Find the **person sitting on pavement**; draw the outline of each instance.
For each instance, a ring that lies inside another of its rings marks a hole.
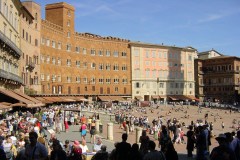
[[[97,142],[94,144],[93,149],[94,152],[97,152],[101,150],[101,146],[104,144],[102,144],[102,140],[99,136],[97,139]]]
[[[82,160],[82,149],[81,149],[79,141],[75,140],[72,148],[70,159],[75,160]]]
[[[89,152],[88,146],[86,145],[86,141],[84,140],[82,140],[82,143],[80,145],[81,148],[83,153],[88,152]]]
[[[67,155],[68,158],[71,154],[72,146],[71,144],[70,146],[69,140],[65,140],[64,148],[63,148]]]
[[[108,160],[108,152],[106,150],[107,147],[104,145],[102,145],[101,148],[101,150],[100,150],[93,156],[91,160]]]

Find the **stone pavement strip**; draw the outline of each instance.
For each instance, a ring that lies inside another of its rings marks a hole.
[[[121,129],[119,129],[119,125],[118,124],[114,124],[113,127],[113,134],[114,140],[112,141],[106,139],[107,137],[107,123],[110,122],[110,116],[106,114],[100,114],[100,119],[102,120],[103,128],[103,133],[99,133],[99,134],[95,136],[98,137],[98,136],[102,138],[103,144],[107,146],[107,151],[110,152],[114,149],[114,143],[116,142],[120,142],[121,140],[121,135],[126,131],[124,131]],[[64,145],[65,140],[70,140],[68,141],[72,142],[75,140],[81,141],[81,136],[79,130],[80,125],[70,125],[69,128],[69,132],[61,132],[60,134],[56,134],[58,140],[60,140]],[[179,156],[179,160],[192,160],[195,158],[189,158],[186,156],[186,152],[185,145],[177,145],[176,148]],[[87,145],[90,151],[94,150],[93,149],[93,145],[94,144],[90,143],[90,135],[88,131],[86,138],[87,144]],[[130,133],[128,138],[128,142],[132,144],[135,143],[135,132],[131,132],[133,133]],[[83,112],[86,116],[87,117],[93,114],[93,112],[85,112],[87,111]],[[153,136],[149,135],[151,140],[153,140]],[[50,137],[49,132],[48,134],[48,140]],[[156,149],[159,150],[158,146]],[[156,143],[158,142],[156,141],[155,141]]]

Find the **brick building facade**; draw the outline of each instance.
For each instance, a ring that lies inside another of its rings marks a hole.
[[[41,74],[42,94],[81,95],[92,97],[100,95],[108,95],[131,96],[131,64],[129,42],[128,40],[112,37],[104,37],[88,33],[79,33],[74,30],[74,7],[68,4],[62,2],[53,4],[46,5],[46,19],[41,21],[41,44],[40,48],[41,54]]]
[[[24,1],[26,2],[22,2],[23,6],[22,8],[22,12],[23,12],[20,17],[20,36],[21,40],[20,43],[22,52],[20,72],[21,76],[23,80],[25,94],[40,94],[41,92],[41,85],[39,80],[40,78],[40,66],[39,62],[40,54],[40,38],[41,16],[41,6],[36,3],[32,1]]]
[[[195,76],[196,82],[196,95],[199,97],[201,101],[222,102],[232,103],[235,102],[240,102],[240,59],[239,57],[227,56],[217,56],[219,57],[215,57],[208,59],[196,59],[195,62],[195,68],[196,72]]]

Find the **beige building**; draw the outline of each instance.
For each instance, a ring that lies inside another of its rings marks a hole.
[[[20,58],[22,55],[22,53],[20,49],[20,37],[19,39],[20,23],[19,16],[21,11],[20,6],[21,8],[21,4],[20,1],[16,0],[17,1],[5,0],[0,0],[0,88],[15,89],[20,89],[22,82],[22,80],[19,73],[20,67]]]
[[[136,99],[144,101],[159,100],[163,101],[166,100],[190,100],[195,98],[195,92],[194,69],[194,60],[197,56],[197,52],[194,48],[188,47],[184,48],[178,47],[152,44],[136,42],[131,42],[130,44],[132,60],[132,97]]]
[[[21,43],[20,34],[20,27],[21,23],[20,17],[24,15],[27,21],[32,19],[31,15],[28,12],[24,7],[19,0],[0,0],[0,114],[11,109],[14,107],[37,107],[45,105],[39,101],[24,94],[23,86],[23,82],[21,76],[20,71],[22,67],[22,58],[23,54],[20,48]]]
[[[131,74],[129,41],[127,40],[114,37],[102,37],[102,36],[89,33],[80,33],[75,30],[75,11],[74,7],[66,3],[62,2],[60,3],[48,4],[45,9],[46,13],[46,19],[41,22],[41,56],[40,60],[41,64],[41,76],[42,94],[55,95],[81,95],[92,98],[102,96],[131,96]]]
[[[32,1],[26,1],[21,3],[23,4],[22,11],[22,13],[20,17],[20,27],[21,25],[20,34],[20,43],[22,52],[21,63],[22,67],[21,65],[20,71],[24,86],[24,90],[26,94],[37,94],[41,93],[40,76],[40,65],[39,61],[40,57],[40,39],[41,17],[41,6],[36,3]]]
[[[201,52],[198,53],[198,58],[202,59],[206,59],[216,57],[224,55],[220,53],[213,49],[212,50]]]

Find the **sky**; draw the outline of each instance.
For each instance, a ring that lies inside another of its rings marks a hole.
[[[110,36],[117,37],[134,41],[138,41],[146,43],[161,44],[172,46],[184,47],[189,46],[196,48],[200,52],[207,51],[213,49],[225,55],[236,56],[240,57],[240,0],[35,0],[42,8],[42,18],[45,19],[45,5],[63,1],[72,5],[75,7],[75,30],[80,33],[87,32],[104,36]]]

